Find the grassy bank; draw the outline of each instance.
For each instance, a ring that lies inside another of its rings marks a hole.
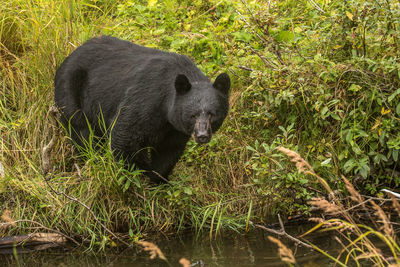
[[[118,4],[104,2],[60,1],[37,1],[33,4],[22,1],[9,1],[1,7],[3,17],[1,29],[2,54],[1,119],[1,160],[5,174],[1,181],[1,202],[2,212],[8,210],[11,218],[21,220],[16,227],[2,228],[10,234],[26,233],[39,226],[59,231],[73,237],[82,238],[94,244],[107,244],[110,237],[109,231],[128,233],[135,239],[150,232],[161,231],[165,232],[191,228],[209,230],[211,235],[223,228],[244,229],[249,222],[251,205],[259,200],[252,187],[246,186],[248,179],[243,164],[236,163],[239,157],[244,163],[246,153],[241,145],[230,146],[235,140],[231,135],[219,134],[206,148],[190,143],[184,158],[173,174],[171,185],[156,186],[147,183],[140,173],[124,170],[121,164],[115,162],[107,149],[98,154],[89,148],[83,155],[75,154],[64,130],[52,125],[48,110],[53,103],[53,79],[56,69],[67,55],[89,38],[103,34],[108,34],[149,46],[190,55],[210,77],[215,77],[217,73],[227,70],[228,60],[223,39],[226,33],[222,31],[237,24],[233,19],[234,7],[230,4],[220,2],[216,7],[212,3],[178,4],[174,1],[159,4],[155,2],[134,3],[129,1]],[[56,133],[61,133],[51,155],[51,163],[55,169],[46,178],[43,172],[42,149]],[[261,205],[256,213],[263,216],[268,207]],[[240,92],[238,83],[233,90],[233,97],[237,99]]]
[[[6,0],[0,7],[1,22],[0,27],[0,113],[1,149],[0,160],[4,168],[4,174],[0,181],[0,212],[9,211],[12,219],[21,221],[13,227],[2,228],[0,233],[14,234],[31,232],[38,227],[61,232],[75,239],[101,245],[111,244],[109,231],[127,233],[134,240],[153,232],[170,232],[184,229],[207,230],[213,235],[222,229],[245,230],[255,222],[262,223],[267,216],[278,212],[286,214],[307,211],[306,201],[316,195],[323,195],[327,192],[314,176],[297,172],[276,148],[281,145],[301,152],[334,189],[344,189],[340,175],[345,173],[362,192],[375,194],[383,187],[396,188],[400,183],[398,172],[400,93],[398,49],[399,21],[399,4],[395,1],[367,3],[318,1],[318,7],[307,1],[118,1],[85,1],[37,0],[33,2]],[[210,78],[226,70],[234,81],[231,96],[231,113],[210,144],[203,146],[190,142],[184,155],[174,171],[170,185],[154,186],[138,173],[125,170],[121,164],[114,162],[108,149],[96,154],[90,148],[82,155],[75,153],[63,130],[52,125],[48,110],[53,104],[53,82],[55,71],[67,55],[88,39],[103,34],[108,34],[140,44],[189,55]],[[60,133],[51,155],[52,172],[45,177],[43,173],[42,149],[56,133]]]

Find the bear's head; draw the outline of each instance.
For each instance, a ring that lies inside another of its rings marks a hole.
[[[177,74],[174,85],[176,92],[173,106],[169,113],[169,122],[178,130],[188,135],[192,135],[197,143],[208,143],[211,139],[212,134],[219,129],[228,112],[229,106],[229,100],[230,78],[225,72],[217,77],[213,84],[209,81],[204,79],[197,81],[190,82],[187,76],[183,74]]]

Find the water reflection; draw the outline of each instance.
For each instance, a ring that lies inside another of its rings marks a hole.
[[[268,234],[260,230],[245,234],[227,233],[220,236],[210,238],[208,233],[203,234],[196,238],[192,233],[183,233],[177,236],[162,236],[148,240],[157,244],[169,261],[172,266],[180,266],[178,262],[180,258],[184,257],[190,260],[193,266],[222,266],[226,267],[255,266],[288,266],[282,262],[277,254],[277,247],[267,239]],[[90,266],[169,266],[164,262],[158,259],[150,261],[148,253],[139,248],[133,248],[120,251],[113,248],[101,253],[90,253],[67,247],[51,249],[29,253],[19,253],[0,255],[0,265],[9,266],[77,266],[81,267]],[[282,238],[283,242],[291,248],[300,266],[327,266],[332,265],[325,257],[307,248],[296,246]],[[312,241],[323,249],[334,249],[335,244],[329,236],[317,236]],[[299,231],[298,226],[295,231]]]

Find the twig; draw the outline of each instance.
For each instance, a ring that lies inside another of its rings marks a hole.
[[[370,200],[375,200],[385,202],[391,202],[392,200],[393,199],[388,199],[384,198],[374,197],[366,195],[361,195],[361,196]],[[382,189],[381,191],[383,191]]]
[[[61,191],[57,191],[50,185],[49,180],[53,178],[53,172],[48,180],[45,176],[45,181],[46,183],[49,187],[52,192],[58,195],[62,195],[67,198],[79,204],[89,211],[89,212],[98,224],[107,232],[116,239],[118,240],[129,247],[133,246],[120,238],[116,235],[103,224],[97,217],[90,207],[78,199],[74,197],[70,196],[65,193]]]
[[[150,170],[152,171],[148,171],[154,173],[156,175],[162,180],[166,183],[170,183],[168,182],[170,181],[157,172],[153,170]]]
[[[51,168],[51,163],[50,156],[51,152],[55,146],[58,138],[58,131],[55,126],[56,126],[56,120],[59,115],[58,109],[54,106],[49,107],[49,116],[51,123],[53,129],[54,129],[52,138],[51,139],[49,143],[43,147],[42,152],[42,169],[45,176],[50,170]]]
[[[255,227],[257,227],[268,232],[281,236],[283,236],[296,243],[304,246],[308,248],[313,248],[312,246],[290,235],[285,231],[284,225],[279,214],[278,215],[279,223],[281,227],[281,230],[276,230],[268,228],[262,225],[256,224],[255,223]]]
[[[244,78],[236,73],[232,68],[230,68],[228,69],[230,73],[231,73],[239,79],[245,81],[249,81],[249,80]]]
[[[79,167],[77,163],[74,163],[74,167],[76,168],[79,179],[82,180],[81,172]]]
[[[249,71],[253,71],[253,69],[248,67],[239,65],[238,68],[239,68]]]
[[[274,53],[277,57],[279,61],[282,65],[286,65],[283,61],[280,51],[276,48],[276,44],[275,43],[271,41],[272,39],[268,31],[263,31],[265,35],[271,39],[269,43],[269,41],[268,41],[255,31],[253,30],[251,25],[250,24],[242,14],[236,8],[236,12],[247,25],[252,33],[256,36],[265,44],[272,43],[272,49]],[[266,63],[266,59],[257,54],[264,63]],[[271,66],[275,71],[276,67],[275,69],[269,61],[268,63],[270,64],[265,64]],[[249,45],[250,49],[254,52],[254,49]],[[262,29],[261,25],[257,25]]]
[[[0,160],[0,178],[4,178],[5,176],[4,168]]]
[[[276,65],[276,64],[271,61],[270,61],[265,57],[261,55],[254,49],[250,46],[249,45],[250,50],[260,58],[264,63],[266,65],[271,67],[271,69],[276,70],[277,70]]]
[[[323,13],[325,13],[325,11],[320,7],[319,7],[317,3],[316,3],[312,0],[307,0],[314,8]]]
[[[284,232],[285,232],[285,230],[283,222],[280,216],[280,214],[278,214],[278,217],[279,223],[281,227],[281,231]]]

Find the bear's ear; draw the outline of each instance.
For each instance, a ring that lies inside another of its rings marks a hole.
[[[224,73],[223,73],[218,76],[217,77],[213,84],[214,88],[220,91],[225,94],[228,94],[229,92],[230,87],[231,83],[228,74]]]
[[[175,86],[177,93],[182,95],[183,94],[187,93],[191,88],[191,85],[187,77],[183,74],[178,74],[175,80]]]

